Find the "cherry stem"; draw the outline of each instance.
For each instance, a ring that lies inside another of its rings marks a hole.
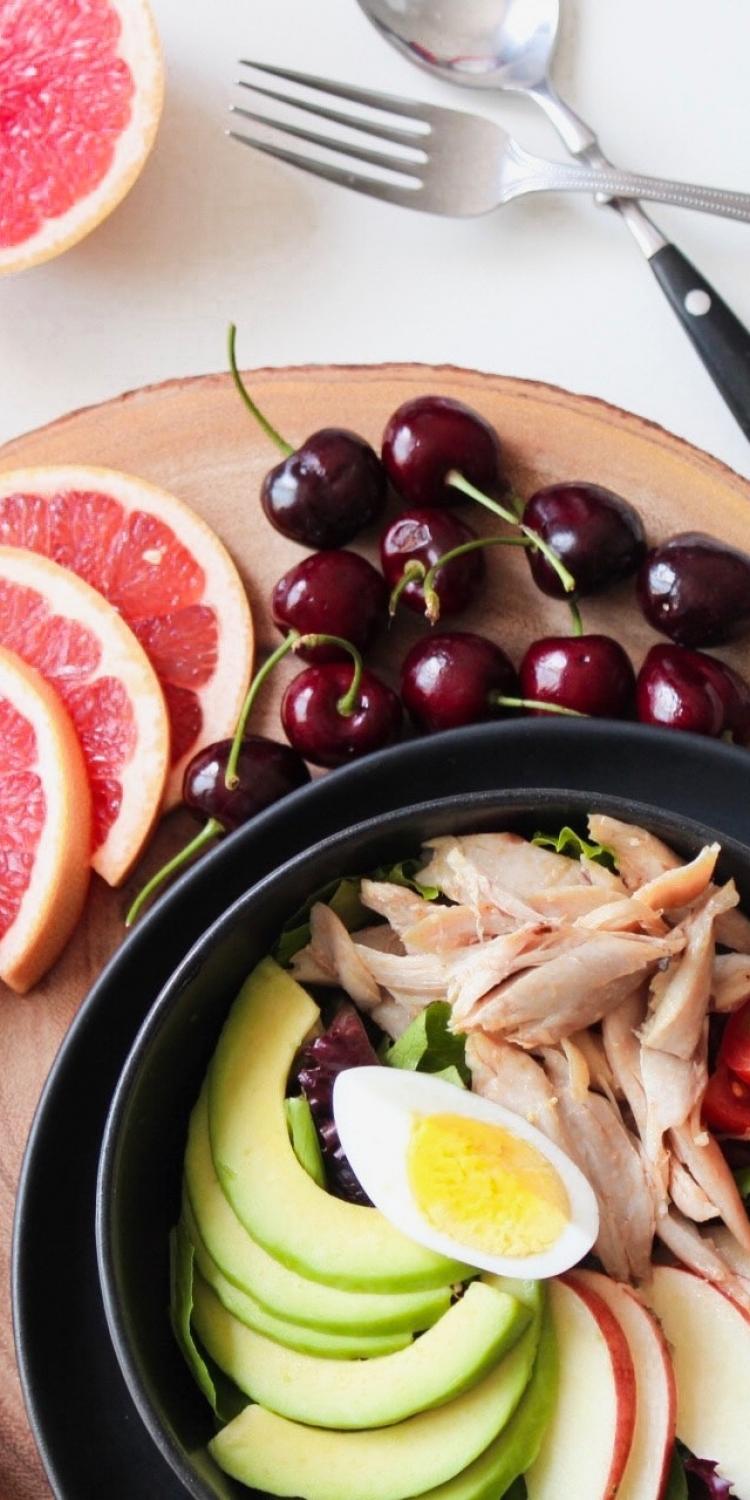
[[[569,599],[567,601],[572,619],[572,633],[573,637],[578,638],[583,635],[583,622],[578,604],[575,600]]]
[[[298,644],[301,638],[298,632],[292,631],[268,658],[252,680],[241,709],[235,729],[224,777],[226,790],[235,790],[239,784],[237,768],[249,716],[262,685],[278,663]]]
[[[363,664],[361,655],[351,643],[342,637],[321,633],[301,634],[293,629],[266,660],[252,680],[241,709],[235,729],[225,772],[224,783],[227,790],[232,791],[240,785],[237,769],[248,720],[261,688],[278,663],[292,650],[298,650],[301,646],[310,647],[333,645],[347,652],[352,658],[354,669],[350,686],[337,703],[337,710],[343,716],[350,716],[355,710],[360,693]]]
[[[176,873],[205,847],[214,840],[223,836],[226,830],[218,820],[213,818],[208,820],[204,826],[194,838],[168,862],[160,868],[141,890],[131,905],[125,917],[125,925],[128,929],[134,924],[144,906],[169,877]]]
[[[391,620],[394,616],[402,594],[411,582],[423,583],[427,575],[427,571],[424,564],[416,559],[411,559],[406,564],[403,572],[391,593],[389,601],[388,612]]]
[[[238,367],[236,355],[236,325],[232,323],[229,327],[228,334],[228,349],[230,369],[235,386],[242,400],[262,429],[285,458],[289,456],[295,451],[279,433],[261,411],[250,395],[244,383]]]
[[[576,717],[589,717],[589,715],[573,709],[541,700],[533,700],[492,693],[489,700],[493,706],[499,706],[517,709],[542,710],[547,713]]]
[[[481,549],[497,546],[517,546],[528,547],[532,545],[526,537],[504,537],[494,536],[474,539],[459,545],[440,556],[425,574],[422,583],[428,621],[432,624],[436,623],[440,615],[440,599],[435,587],[437,571],[442,567],[454,559]]]
[[[575,579],[561,560],[537,532],[520,521],[517,515],[477,489],[456,470],[451,470],[446,477],[446,482],[479,503],[522,532],[547,560],[558,576],[566,593],[574,593],[576,588]]]

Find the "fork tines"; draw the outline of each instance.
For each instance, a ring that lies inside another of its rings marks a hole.
[[[240,66],[347,102],[410,121],[410,127],[391,124],[361,113],[353,114],[295,94],[289,94],[245,78],[237,79],[238,86],[273,102],[312,115],[397,148],[397,151],[379,150],[338,135],[323,133],[250,108],[232,105],[232,114],[276,132],[391,174],[389,178],[366,174],[311,155],[299,153],[273,140],[243,131],[229,130],[229,135],[243,144],[336,183],[391,202],[406,202],[422,186],[420,170],[427,158],[424,144],[430,132],[429,106],[373,90],[348,85],[293,70],[241,59]]]

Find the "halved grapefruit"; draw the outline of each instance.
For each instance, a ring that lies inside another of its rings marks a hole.
[[[93,806],[92,865],[110,885],[120,884],[135,862],[159,815],[169,764],[169,724],[162,691],[144,650],[115,609],[97,592],[75,574],[32,552],[0,546],[0,642],[36,669],[58,693],[73,721],[86,765]]]
[[[249,681],[253,655],[252,620],[244,588],[229,554],[209,526],[185,502],[141,480],[102,467],[36,467],[0,474],[0,543],[31,549],[76,572],[113,604],[143,645],[161,683],[170,714],[172,763],[164,806],[180,801],[184,766],[198,748],[232,734]]]
[[[135,180],[151,148],[159,121],[163,96],[163,70],[157,34],[146,0],[0,0],[0,275],[52,258],[88,233],[119,203]]]
[[[91,799],[84,760],[73,725],[58,696],[39,674],[10,652],[0,649],[0,978],[21,994],[35,984],[60,953],[81,913],[89,883],[91,834]]]

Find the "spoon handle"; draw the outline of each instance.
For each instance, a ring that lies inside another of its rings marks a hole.
[[[712,378],[746,437],[750,438],[750,332],[699,272],[674,244],[667,244],[650,258],[650,264],[659,283]]]

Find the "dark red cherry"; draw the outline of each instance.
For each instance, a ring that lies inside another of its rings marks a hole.
[[[227,789],[224,779],[232,740],[225,740],[205,747],[194,756],[186,768],[183,783],[183,800],[190,809],[218,821],[226,831],[233,831],[292,791],[310,782],[310,773],[302,758],[288,745],[255,735],[248,735],[242,742],[237,769],[239,784],[235,790]]]
[[[692,647],[718,645],[740,635],[750,624],[750,556],[710,536],[693,532],[677,535],[649,552],[639,575],[638,592],[642,612],[653,627],[677,643]]]
[[[397,695],[372,672],[363,670],[357,703],[352,714],[341,714],[338,705],[352,685],[353,670],[351,664],[333,662],[309,667],[292,680],[287,688],[281,706],[282,725],[290,743],[306,760],[325,767],[335,767],[384,747],[396,738],[402,722],[401,705]]]
[[[644,528],[639,515],[632,505],[611,491],[587,482],[556,484],[539,490],[527,501],[523,515],[523,522],[540,534],[575,577],[577,595],[584,596],[596,593],[627,577],[638,569],[646,553]],[[544,556],[531,548],[525,553],[535,582],[544,593],[557,598],[566,597],[560,579]]]
[[[268,521],[284,535],[311,548],[327,549],[345,546],[365,527],[380,516],[385,504],[387,486],[385,472],[375,452],[367,442],[356,434],[343,429],[327,428],[315,433],[266,475],[261,488],[261,502]]]
[[[550,637],[537,640],[528,648],[519,670],[522,697],[551,704],[590,716],[616,718],[627,716],[632,711],[635,691],[635,674],[631,662],[618,642],[608,636],[592,634],[572,637]],[[542,714],[545,710],[530,710]]]
[[[391,484],[409,507],[453,506],[461,502],[458,492],[445,484],[446,475],[454,468],[482,491],[495,495],[507,488],[502,471],[502,452],[497,433],[482,416],[460,402],[448,397],[424,396],[405,402],[389,419],[383,436],[382,459]]]
[[[739,675],[714,658],[678,645],[658,644],[650,649],[639,672],[637,682],[637,714],[642,722],[714,736],[730,731],[741,742],[746,742],[750,725],[750,686]]]
[[[396,587],[408,562],[415,561],[422,563],[428,572],[443,554],[478,538],[476,532],[470,526],[447,511],[434,508],[423,508],[402,513],[383,533],[380,546],[382,568],[390,591]],[[439,568],[435,575],[435,591],[439,598],[441,614],[458,613],[474,601],[485,572],[484,556],[480,549],[449,561]],[[407,584],[400,596],[411,609],[420,614],[425,614],[424,592],[421,583],[415,580]]]
[[[362,652],[367,650],[387,620],[388,591],[383,577],[364,557],[345,549],[316,553],[303,559],[280,578],[273,589],[271,604],[274,623],[284,633],[293,628],[302,633],[321,633],[344,637]],[[297,655],[308,661],[351,660],[348,653],[332,645],[298,648]]]
[[[412,647],[402,664],[401,695],[406,709],[417,726],[424,731],[439,731],[483,721],[497,715],[496,697],[517,694],[518,682],[512,663],[502,650],[487,638],[468,632],[447,632],[423,638]]]

